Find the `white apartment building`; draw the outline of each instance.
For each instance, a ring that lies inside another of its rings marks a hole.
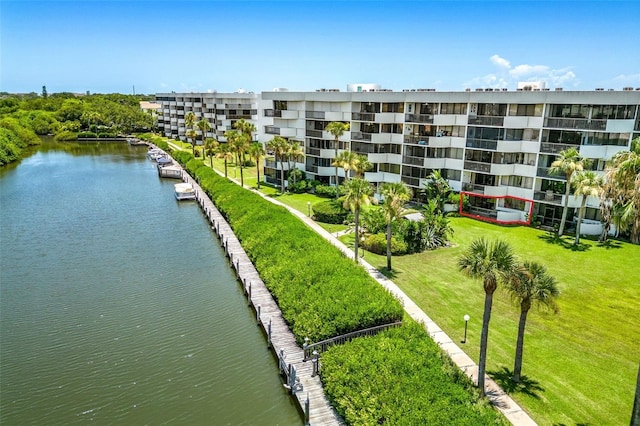
[[[591,160],[593,170],[603,172],[607,161],[617,152],[629,149],[632,138],[640,136],[640,90],[628,88],[622,90],[566,91],[527,86],[515,91],[491,89],[459,92],[439,92],[429,89],[396,92],[366,84],[349,86],[348,92],[322,89],[314,92],[290,92],[283,89],[259,94],[241,93],[158,94],[155,99],[163,105],[159,127],[168,136],[184,138],[184,112],[192,108],[196,114],[212,120],[218,139],[239,117],[253,121],[258,129],[256,139],[264,143],[276,135],[304,144],[305,159],[294,166],[304,171],[309,179],[315,179],[327,184],[335,184],[335,168],[331,166],[334,156],[334,137],[323,129],[332,121],[349,122],[351,127],[340,139],[338,150],[350,150],[367,156],[373,167],[364,177],[375,185],[387,182],[404,182],[416,192],[423,187],[429,174],[438,169],[455,190],[479,195],[470,198],[473,210],[481,216],[495,219],[500,217],[525,218],[531,204],[538,220],[547,225],[557,223],[561,217],[566,182],[564,176],[549,176],[548,169],[559,151],[572,147]],[[599,199],[588,199],[585,227],[588,232],[590,220],[595,224],[599,216]],[[270,158],[265,163],[265,180],[274,183],[279,181],[278,165]],[[569,208],[574,209],[580,205],[580,199],[570,195]],[[339,180],[344,179],[344,171],[338,168]]]

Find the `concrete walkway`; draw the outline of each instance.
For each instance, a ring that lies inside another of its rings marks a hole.
[[[362,258],[358,261],[371,276],[400,300],[406,312],[415,320],[423,324],[431,337],[449,356],[456,365],[477,385],[478,367],[475,363],[450,337],[395,284]],[[490,402],[514,425],[521,426],[537,426],[532,418],[487,375],[485,375],[485,393]],[[289,212],[297,217],[312,229],[340,250],[349,258],[353,258],[354,252],[335,237],[348,232],[344,231],[333,234],[327,231],[306,215],[254,189],[245,186],[244,188],[250,190],[276,205],[285,207]],[[239,181],[229,178],[233,182],[240,185]],[[214,169],[217,173],[222,174]]]

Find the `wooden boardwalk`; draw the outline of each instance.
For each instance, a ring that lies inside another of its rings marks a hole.
[[[217,234],[234,269],[247,297],[249,305],[253,307],[257,321],[264,331],[267,339],[267,344],[277,357],[281,372],[285,377],[285,386],[298,403],[305,425],[343,425],[344,423],[330,404],[325,395],[319,376],[313,374],[313,361],[304,362],[304,350],[297,344],[293,334],[284,320],[279,308],[229,225],[195,180],[184,171],[183,181],[191,183],[196,191],[196,198],[213,229]]]

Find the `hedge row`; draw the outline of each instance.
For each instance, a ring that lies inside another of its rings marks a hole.
[[[406,318],[402,327],[390,329],[372,337],[355,339],[347,344],[332,347],[322,355],[321,375],[325,391],[335,408],[348,424],[367,425],[387,424],[392,425],[507,425],[506,420],[481,397],[471,382],[451,361],[428,335],[422,326]]]
[[[188,152],[176,152],[173,157],[180,162],[186,162],[187,171],[199,180],[200,184],[232,227],[236,235],[278,304],[298,343],[302,343],[305,337],[317,341],[361,329],[402,320],[403,309],[399,301],[383,288],[360,267],[282,207],[272,204],[258,195],[242,188],[219,175],[203,164],[201,160],[195,160]]]

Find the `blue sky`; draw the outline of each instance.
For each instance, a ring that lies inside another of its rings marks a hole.
[[[39,92],[45,84],[49,93],[62,91],[104,93],[142,93],[177,91],[265,91],[280,87],[303,91],[324,88],[346,89],[347,83],[378,83],[389,89],[434,88],[441,91],[483,87],[516,87],[518,81],[545,80],[550,87],[589,91],[597,87],[620,89],[625,86],[640,87],[640,37],[636,18],[640,15],[640,1],[381,1],[167,1],[149,0],[127,1],[59,1],[1,0],[0,5],[0,92]]]

